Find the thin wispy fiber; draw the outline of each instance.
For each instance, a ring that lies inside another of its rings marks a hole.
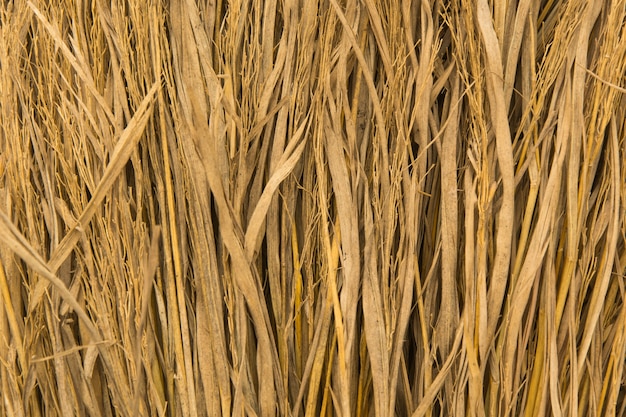
[[[626,416],[626,0],[415,0],[411,1],[371,0],[11,0],[0,4],[0,415],[13,416],[516,416]]]

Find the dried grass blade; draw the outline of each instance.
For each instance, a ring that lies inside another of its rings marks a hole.
[[[451,347],[450,353],[445,361],[442,365],[437,376],[432,382],[423,395],[421,400],[416,410],[412,413],[412,417],[421,417],[427,414],[433,405],[434,400],[437,395],[443,386],[451,370],[461,344],[463,333],[463,326],[461,323],[457,330],[456,335]]]
[[[609,187],[610,192],[606,203],[610,206],[606,212],[610,214],[608,231],[606,231],[607,237],[598,268],[598,276],[589,303],[588,311],[581,340],[579,346],[577,361],[578,372],[581,374],[587,363],[586,359],[599,319],[611,278],[620,230],[620,221],[619,214],[624,212],[620,199],[621,182],[620,173],[619,145],[616,125],[613,120],[609,134],[608,158],[610,165],[609,171],[611,176]]]
[[[498,228],[496,232],[496,251],[488,297],[489,301],[488,305],[494,312],[489,314],[488,331],[489,340],[493,337],[508,281],[513,233],[514,211],[514,165],[512,144],[508,121],[506,102],[504,92],[502,61],[498,39],[494,28],[489,6],[486,0],[478,0],[477,7],[477,22],[485,48],[487,63],[486,83],[494,132],[496,140],[497,161],[502,180],[503,191],[501,208],[498,214]]]
[[[52,284],[56,289],[64,300],[72,307],[88,329],[94,342],[97,343],[102,341],[100,334],[94,324],[80,304],[61,280],[54,273],[47,264],[19,231],[11,222],[4,212],[0,210],[0,236],[3,236],[3,242],[6,246],[23,260],[31,268],[43,277],[48,284]]]
[[[380,288],[377,275],[371,267],[367,268],[364,276],[362,288],[363,294],[363,324],[367,345],[367,349],[373,374],[377,376],[373,379],[375,416],[387,416],[390,410],[388,409],[387,404],[390,399],[389,374],[389,355],[387,343],[387,324],[385,320]],[[369,259],[374,258],[369,252]]]
[[[308,118],[306,118],[294,134],[294,135],[277,164],[274,172],[268,181],[258,202],[251,216],[245,236],[245,240],[246,254],[250,259],[254,259],[254,255],[257,253],[261,244],[261,229],[263,225],[263,220],[267,214],[269,208],[275,193],[281,183],[291,172],[299,160],[307,144],[306,140],[299,141],[308,125]]]
[[[154,83],[138,108],[133,117],[122,133],[115,147],[108,164],[96,189],[93,194],[91,199],[79,217],[76,223],[66,235],[53,252],[48,263],[52,271],[56,271],[67,258],[87,226],[98,209],[99,205],[104,199],[133,152],[137,143],[142,136],[145,127],[151,115],[151,110],[155,96],[161,84],[160,80]]]
[[[441,229],[442,248],[441,255],[441,293],[442,301],[437,326],[437,332],[442,338],[442,353],[447,354],[452,339],[459,322],[459,308],[457,292],[456,271],[458,254],[457,250],[458,238],[458,209],[457,158],[457,139],[459,120],[459,110],[457,104],[459,96],[459,80],[456,76],[452,84],[448,115],[441,145]]]

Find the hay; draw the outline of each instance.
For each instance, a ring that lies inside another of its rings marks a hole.
[[[311,1],[13,0],[0,5],[0,416],[141,415],[196,416],[454,416],[626,415],[626,291],[626,1],[431,1],[315,0]]]

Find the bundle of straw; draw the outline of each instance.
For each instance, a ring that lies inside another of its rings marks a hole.
[[[0,7],[0,416],[459,416],[626,415],[626,0],[379,0],[11,0]]]

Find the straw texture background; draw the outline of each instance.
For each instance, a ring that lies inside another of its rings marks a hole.
[[[626,1],[622,0],[10,0],[0,5],[0,416],[544,416],[626,416]]]

